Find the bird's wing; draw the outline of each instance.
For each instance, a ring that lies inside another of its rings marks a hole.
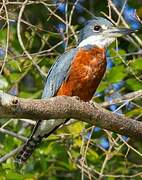
[[[76,53],[77,51],[76,47],[75,49],[70,50],[70,51],[65,53],[60,57],[59,57],[55,63],[51,68],[48,73],[46,82],[42,97],[43,98],[45,99],[50,97],[55,96],[56,93],[62,84],[65,78],[66,79],[67,78],[69,69]],[[57,120],[52,119],[52,120],[45,121],[47,120],[41,120],[37,121],[37,122],[30,137],[27,141],[23,146],[23,147],[18,154],[16,158],[16,160],[18,163],[22,163],[26,161],[31,155],[37,146],[42,140],[43,137],[47,137],[48,136],[56,130],[60,125],[66,121],[67,120],[61,120],[63,119],[57,121]]]
[[[47,78],[44,89],[42,97],[44,99],[51,97],[53,97],[56,93],[62,84],[65,78],[67,77],[68,71],[70,67],[75,55],[77,51],[77,49],[75,48],[65,53],[60,57],[58,58],[56,62],[51,68],[48,73]]]

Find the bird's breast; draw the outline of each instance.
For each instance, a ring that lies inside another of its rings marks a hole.
[[[82,48],[80,48],[76,54],[73,60],[70,68],[67,77],[59,89],[57,93],[57,95],[77,96],[81,97],[79,98],[85,101],[89,101],[92,97],[98,86],[104,74],[106,67],[105,49],[101,48],[97,48],[95,47],[93,48],[88,49]]]

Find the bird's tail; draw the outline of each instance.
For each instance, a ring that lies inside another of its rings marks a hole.
[[[43,135],[38,134],[37,136],[36,133],[37,129],[40,125],[41,121],[38,121],[32,133],[32,134],[25,144],[24,144],[22,148],[19,152],[16,157],[16,164],[20,165],[21,164],[22,164],[27,161],[30,156],[31,156],[35,149],[39,146],[42,141],[42,139],[47,137],[51,134],[57,129],[58,129],[61,124],[60,124],[56,126],[47,133]]]
[[[17,154],[16,159],[16,163],[21,164],[22,164],[27,161],[27,160],[32,154],[37,147],[41,142],[43,138],[39,136],[37,137],[29,138],[25,144],[23,146],[19,153]]]

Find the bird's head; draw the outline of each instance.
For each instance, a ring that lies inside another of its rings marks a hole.
[[[95,17],[94,19],[87,21],[83,29],[81,29],[79,37],[79,43],[78,47],[81,47],[89,45],[96,46],[103,48],[105,48],[109,46],[116,38],[136,32],[135,31],[127,28],[120,28],[115,26],[108,20],[104,18],[100,17]]]

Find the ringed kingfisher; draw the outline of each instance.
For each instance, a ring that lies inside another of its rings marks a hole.
[[[130,34],[134,32],[133,30],[125,28],[119,28],[115,26],[108,20],[102,17],[94,17],[94,18],[86,22],[85,26],[81,30],[79,34],[79,39],[78,46],[70,50],[59,57],[55,63],[51,68],[48,73],[43,93],[42,98],[46,99],[55,96],[60,96],[64,95],[69,96],[78,96],[82,100],[87,102],[91,100],[105,72],[106,68],[106,49],[116,38],[121,36]],[[45,120],[39,120],[35,126],[33,130],[32,134],[25,144],[23,146],[16,158],[16,163],[20,164],[24,163],[31,155],[36,148],[40,143],[42,139],[47,137],[51,134],[62,125],[70,119],[62,119],[56,120],[52,119],[47,121]]]

